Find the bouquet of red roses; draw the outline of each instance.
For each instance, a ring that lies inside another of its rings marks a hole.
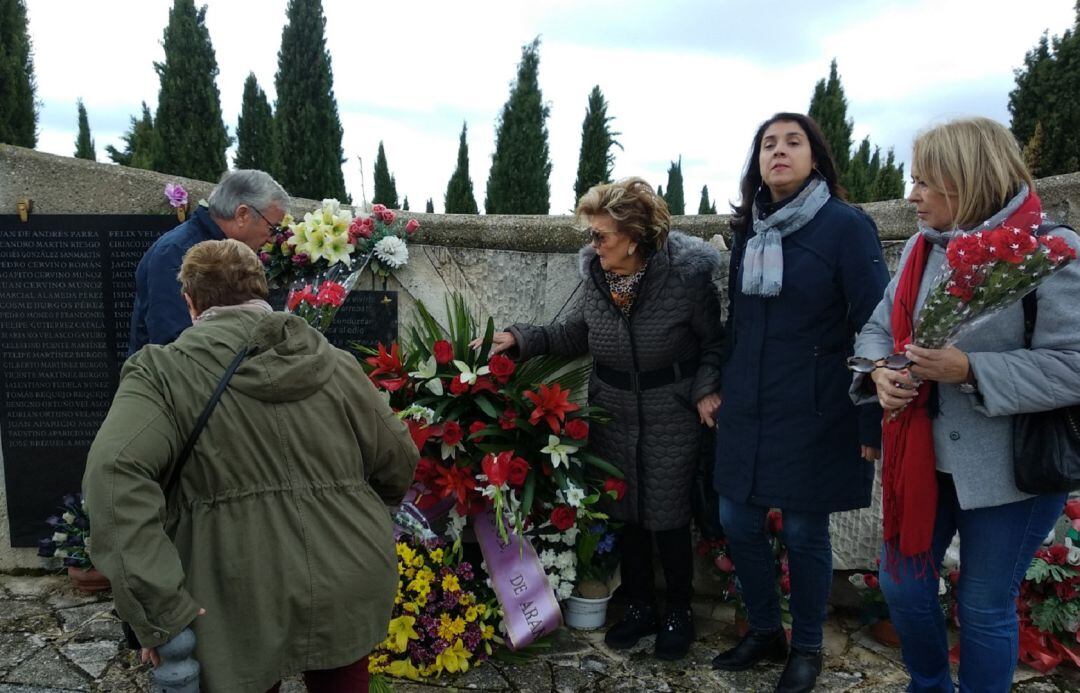
[[[918,345],[930,348],[942,348],[955,342],[981,322],[1014,303],[1077,257],[1075,252],[1062,237],[1051,235],[1034,235],[1042,219],[1037,197],[1032,194],[1021,208],[1000,227],[957,234],[947,246],[944,276],[928,297],[915,327],[915,340]]]

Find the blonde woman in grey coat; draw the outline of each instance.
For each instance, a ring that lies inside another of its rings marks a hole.
[[[1050,410],[1080,403],[1080,321],[1075,302],[1080,293],[1080,265],[1074,262],[1044,282],[1037,290],[1037,314],[1030,347],[1025,346],[1025,319],[1020,302],[1000,312],[949,348],[929,349],[895,343],[893,326],[915,321],[945,259],[945,245],[960,231],[1039,226],[1042,209],[1014,138],[1002,125],[983,117],[950,122],[926,131],[915,140],[912,162],[913,189],[908,199],[915,204],[920,229],[906,245],[896,275],[856,343],[856,354],[876,361],[898,351],[913,363],[905,370],[876,369],[869,375],[856,375],[852,392],[856,402],[878,400],[887,413],[925,405],[931,428],[923,442],[908,435],[897,448],[924,450],[917,460],[889,448],[887,430],[883,447],[886,536],[880,582],[902,644],[902,656],[911,677],[909,691],[952,691],[945,622],[937,600],[938,573],[946,549],[957,530],[960,535],[959,619],[961,626],[960,689],[967,691],[1008,691],[1017,660],[1018,627],[1015,598],[1033,554],[1062,511],[1065,494],[1031,496],[1016,489],[1013,473],[1013,417],[1017,414]],[[1074,248],[1080,247],[1077,235],[1062,226],[1051,231]],[[890,520],[899,530],[890,537]],[[923,268],[912,258],[925,258]]]

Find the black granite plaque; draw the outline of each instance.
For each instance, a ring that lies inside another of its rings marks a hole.
[[[134,292],[134,271],[144,252],[157,237],[177,224],[176,217],[140,215],[93,216],[71,215],[35,215],[25,224],[16,217],[0,215],[0,406],[0,429],[12,546],[32,546],[48,532],[42,520],[54,512],[61,496],[79,489],[87,451],[108,410],[126,352]],[[397,337],[397,298],[394,292],[355,291],[343,306],[328,336],[335,345],[389,343]]]

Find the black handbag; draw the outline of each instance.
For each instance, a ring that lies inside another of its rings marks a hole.
[[[200,415],[193,429],[189,435],[163,488],[163,493],[167,503],[178,483],[184,466],[198,438],[236,370],[249,352],[249,347],[244,347],[237,354],[225,372]],[[121,621],[121,626],[128,648],[135,650],[142,648],[134,631],[126,621]]]
[[[1063,493],[1080,489],[1080,404],[1049,411],[1019,414],[1013,417],[1014,478],[1017,488],[1025,493],[1038,494]],[[1030,348],[1037,315],[1037,298],[1034,290],[1023,298],[1025,326],[1025,347]]]

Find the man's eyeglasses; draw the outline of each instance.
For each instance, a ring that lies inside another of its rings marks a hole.
[[[890,370],[898,371],[906,369],[915,364],[905,354],[899,353],[894,353],[882,359],[874,360],[864,357],[853,356],[848,358],[846,362],[847,368],[852,371],[858,373],[868,374],[879,368],[884,368]]]
[[[280,224],[273,224],[263,213],[253,206],[247,206],[258,215],[268,225],[270,234],[273,235],[280,233],[281,229]]]

